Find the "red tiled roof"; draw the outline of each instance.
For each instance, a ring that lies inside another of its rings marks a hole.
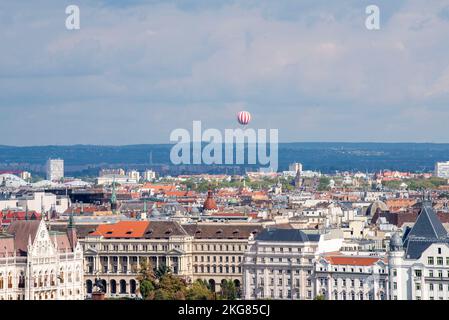
[[[328,256],[324,258],[330,263],[334,265],[350,265],[363,266],[367,266],[372,265],[378,261],[382,259],[381,258],[375,257],[366,257],[344,256]]]
[[[105,224],[99,225],[95,231],[89,235],[93,236],[102,236],[106,238],[139,238],[144,237],[144,234],[150,222],[146,221],[120,221],[113,224]]]

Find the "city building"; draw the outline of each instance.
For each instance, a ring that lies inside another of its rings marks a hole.
[[[398,233],[394,234],[390,242],[390,250],[388,254],[388,261],[390,272],[390,298],[394,300],[449,300],[449,240],[448,233],[437,216],[432,207],[430,202],[425,201],[418,217],[412,228],[406,228],[402,240]]]
[[[447,162],[437,162],[435,165],[435,171],[434,173],[436,177],[443,178],[449,178],[449,161],[445,161]]]
[[[140,175],[139,171],[135,170],[131,170],[127,172],[127,174],[129,178],[138,182],[140,181]]]
[[[70,222],[66,233],[48,231],[44,220],[22,220],[12,222],[6,230],[0,234],[0,300],[79,300],[84,299],[84,293],[83,254],[82,249],[77,239],[76,233],[72,222]]]
[[[156,179],[156,172],[155,172],[151,170],[147,170],[143,172],[143,179],[146,181],[150,182]]]
[[[98,276],[106,291],[106,297],[136,297],[138,293],[138,282],[137,278],[140,265],[143,261],[150,262],[155,269],[164,266],[169,267],[173,274],[181,276],[187,279],[192,279],[192,238],[178,223],[170,221],[121,221],[111,224],[101,224],[91,233],[87,235],[84,239],[80,239],[84,250],[85,260],[85,276],[87,296],[91,296],[94,282]]]
[[[53,211],[58,213],[62,213],[66,211],[70,205],[70,200],[68,196],[62,195],[56,195],[51,193],[39,192],[30,192],[13,197],[9,197],[5,199],[0,200],[0,210],[11,209],[16,209],[16,208],[24,210],[26,209],[42,213]]]
[[[48,159],[46,165],[46,172],[47,180],[52,181],[58,181],[64,178],[64,160],[60,159]]]
[[[32,177],[30,172],[26,171],[22,171],[20,174],[20,178],[24,180],[25,181],[29,182],[31,181],[31,177]]]
[[[367,256],[356,256],[327,254],[320,257],[316,262],[314,276],[316,290],[315,295],[320,296],[327,300],[388,300],[388,263],[383,258]]]
[[[218,291],[221,283],[226,280],[232,280],[239,292],[242,284],[242,266],[244,254],[248,247],[249,238],[256,235],[263,230],[261,224],[243,223],[199,223],[197,224],[187,224],[182,226],[193,239],[192,257],[193,263],[193,281],[199,279],[207,281],[213,291]]]
[[[340,251],[343,239],[338,233],[332,232],[325,234],[309,233],[296,229],[277,229],[267,228],[260,233],[248,244],[249,248],[244,255],[243,272],[244,299],[305,299],[309,300],[313,299],[315,290],[314,271],[315,260],[320,253]]]

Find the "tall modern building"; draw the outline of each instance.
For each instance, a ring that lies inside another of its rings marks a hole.
[[[445,178],[449,178],[449,161],[445,161],[447,162],[437,162],[435,165],[435,175],[436,177]]]
[[[54,181],[61,180],[64,176],[64,160],[60,159],[48,159],[46,164],[46,168],[47,180]]]

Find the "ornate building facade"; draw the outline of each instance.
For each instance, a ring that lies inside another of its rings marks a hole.
[[[397,233],[393,236],[390,242],[390,250],[388,256],[388,260],[390,272],[390,298],[394,300],[449,300],[449,240],[448,233],[437,216],[430,202],[425,201],[415,223],[412,228],[406,229],[402,238]]]
[[[304,299],[309,300],[313,299],[315,290],[314,271],[315,259],[321,253],[340,251],[343,239],[330,234],[308,234],[298,229],[265,229],[249,243],[249,248],[245,253],[243,265],[243,278],[244,298],[248,300],[253,299]]]
[[[91,296],[95,279],[99,278],[106,292],[106,297],[138,297],[138,272],[141,262],[148,261],[155,268],[166,266],[175,274],[190,279],[192,278],[192,238],[178,223],[170,221],[121,221],[116,223],[99,225],[94,231],[81,240],[84,249],[85,261],[84,265],[87,297]]]
[[[76,234],[73,224],[70,224],[65,233],[48,231],[44,220],[23,220],[21,221],[13,221],[6,230],[0,236],[0,299],[5,300],[79,300],[84,299],[84,293],[83,254],[81,246],[77,240]]]

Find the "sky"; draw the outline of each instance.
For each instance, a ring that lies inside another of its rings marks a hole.
[[[280,142],[449,142],[449,0],[370,0],[344,0],[336,1],[308,0],[216,0],[130,1],[110,0],[45,0],[29,2],[7,0],[0,2],[0,144],[17,146],[88,144],[110,145],[168,143],[171,131],[178,128],[192,129],[192,121],[200,119],[204,128],[239,128],[235,113],[245,109],[252,114],[251,128],[278,129]],[[365,7],[375,3],[380,9],[380,30],[367,30]],[[74,4],[80,7],[80,30],[67,30],[65,7]]]

